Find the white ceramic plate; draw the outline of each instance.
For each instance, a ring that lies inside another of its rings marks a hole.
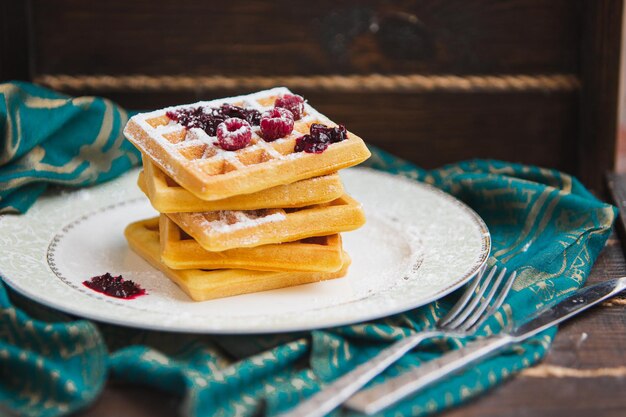
[[[0,215],[0,274],[8,285],[28,297],[60,310],[100,321],[149,329],[205,333],[251,333],[292,331],[327,327],[369,320],[408,310],[426,304],[451,292],[473,277],[486,260],[490,251],[490,235],[484,223],[476,213],[454,198],[432,187],[407,179],[373,170],[356,168],[343,171],[341,175],[348,192],[363,204],[368,223],[359,230],[344,234],[344,246],[353,261],[347,276],[337,280],[204,302],[193,302],[174,284],[129,249],[122,232],[129,222],[157,215],[136,185],[137,170],[97,187],[45,195],[25,215]],[[117,299],[97,293],[82,285],[82,281],[107,272],[119,274],[140,284],[149,294],[130,300]]]

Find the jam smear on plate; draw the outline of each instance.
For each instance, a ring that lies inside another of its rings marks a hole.
[[[90,278],[89,280],[83,281],[83,285],[97,292],[113,297],[123,299],[133,299],[146,294],[146,291],[137,284],[130,280],[126,280],[121,276],[114,276],[107,272],[106,274]]]

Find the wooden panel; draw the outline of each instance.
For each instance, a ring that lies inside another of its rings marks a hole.
[[[320,103],[318,107],[335,120],[343,122],[368,141],[425,168],[434,168],[444,164],[472,158],[492,158],[558,168],[572,172],[574,151],[570,141],[576,132],[570,121],[576,117],[577,107],[572,95],[545,95],[538,93],[534,94],[408,95],[379,94],[365,97],[357,94],[337,94],[332,96],[332,100],[309,94],[312,104]]]
[[[89,2],[78,0],[32,0],[36,73],[103,74],[135,73],[154,74],[222,74],[226,75],[257,74],[263,75],[351,73],[487,73],[576,72],[579,64],[580,0],[522,0],[503,2],[499,0],[381,1],[348,1],[326,0],[294,3],[287,0],[266,0],[218,2],[187,0],[170,1],[120,0]]]
[[[622,173],[610,173],[607,177],[608,192],[610,199],[619,210],[621,215],[617,217],[615,228],[620,237],[625,253],[626,251],[626,178],[626,174]]]
[[[575,142],[577,134],[575,121],[578,113],[576,94],[572,93],[552,94],[535,93],[521,94],[464,94],[424,95],[381,93],[341,93],[329,94],[306,92],[305,96],[311,104],[337,122],[345,123],[349,129],[362,136],[367,142],[378,146],[427,168],[471,158],[492,158],[540,165],[564,170],[571,173],[575,167]],[[209,94],[146,93],[110,94],[109,97],[130,108],[157,108],[167,105],[187,103],[229,95],[240,91],[214,91]]]
[[[617,123],[622,20],[623,0],[586,0],[584,6],[582,53],[582,63],[581,74],[584,82],[580,98],[581,102],[580,137],[578,148],[579,174],[589,186],[601,191],[604,175],[615,168],[617,141]]]
[[[27,8],[27,2],[23,1],[0,1],[0,82],[6,80],[25,80],[29,78],[29,47]]]

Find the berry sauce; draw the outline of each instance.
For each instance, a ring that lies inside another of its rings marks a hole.
[[[257,110],[253,109],[246,109],[241,107],[228,104],[224,104],[216,110],[222,115],[228,118],[239,118],[247,121],[250,125],[257,126],[260,124],[261,117],[261,113]]]
[[[260,125],[261,113],[254,109],[248,109],[228,104],[223,104],[220,107],[207,109],[200,107],[185,108],[166,112],[168,118],[182,125],[188,129],[195,128],[199,128],[203,130],[210,136],[216,136],[217,132],[217,127],[228,118],[239,118],[247,121],[251,125],[256,126]]]
[[[130,280],[126,280],[121,276],[113,276],[107,272],[106,274],[90,278],[89,280],[83,281],[83,285],[95,291],[112,297],[124,299],[133,299],[146,294],[146,291],[137,284]]]
[[[344,125],[340,125],[332,128],[321,124],[311,124],[309,135],[307,134],[296,139],[296,144],[294,148],[294,152],[319,153],[323,153],[330,144],[340,142],[347,139],[347,131]]]

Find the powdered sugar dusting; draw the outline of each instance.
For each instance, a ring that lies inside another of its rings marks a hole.
[[[213,220],[204,219],[202,223],[203,227],[215,232],[222,233],[232,232],[238,230],[257,227],[263,224],[284,221],[286,217],[285,213],[281,210],[264,210],[234,211],[224,210],[211,213],[212,217],[218,217]]]
[[[217,136],[209,136],[203,129],[197,128],[192,128],[187,131],[185,138],[185,141],[192,141],[197,140],[208,145],[212,146],[216,146],[217,140]]]
[[[165,125],[160,125],[155,128],[155,129],[158,133],[162,135],[165,134],[174,133],[180,131],[181,131],[181,126],[175,122],[171,120]]]
[[[208,135],[204,130],[197,128],[192,128],[187,132],[185,140],[186,144],[195,143],[202,145],[207,145],[200,159],[204,159],[214,157],[218,157],[227,161],[239,168],[243,167],[243,165],[236,157],[236,152],[223,149],[218,143],[217,137]]]
[[[138,123],[143,130],[149,133],[151,137],[167,149],[171,149],[169,157],[181,160],[187,159],[179,151],[179,150],[198,140],[207,146],[206,150],[197,157],[201,159],[215,157],[222,158],[227,160],[237,167],[241,167],[239,162],[236,158],[237,151],[228,151],[219,146],[216,136],[210,136],[201,128],[192,128],[187,130],[183,141],[174,144],[164,136],[184,131],[184,127],[171,119],[167,124],[152,126],[147,120],[163,117],[166,113],[188,108],[201,107],[205,113],[210,108],[217,108],[223,104],[237,105],[246,108],[257,110],[262,113],[273,108],[273,102],[262,105],[259,101],[266,101],[268,97],[281,96],[287,94],[294,94],[284,86],[261,91],[247,95],[236,96],[208,101],[202,101],[195,103],[168,107],[154,111],[135,115],[132,119]],[[302,153],[291,153],[284,155],[260,138],[258,127],[253,127],[253,141],[243,149],[252,150],[253,146],[260,147],[273,159],[295,159],[302,157]],[[336,124],[312,107],[305,101],[304,105],[305,113],[296,125],[304,126],[316,121],[331,126]],[[163,166],[165,161],[155,155],[150,155]],[[294,130],[295,135],[308,133]]]

